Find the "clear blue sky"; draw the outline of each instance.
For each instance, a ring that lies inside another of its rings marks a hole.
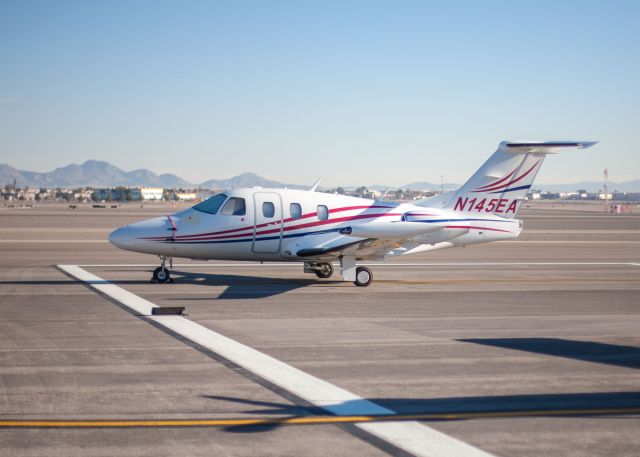
[[[195,182],[251,171],[284,182],[311,183],[323,175],[325,185],[376,184],[398,185],[419,180],[463,182],[487,157],[501,139],[594,139],[602,142],[590,150],[565,153],[548,159],[538,179],[542,184],[600,179],[605,166],[615,182],[640,178],[640,2],[636,1],[449,1],[255,1],[55,1],[3,0],[0,4],[0,161],[18,168],[42,171],[91,158],[106,160],[126,170],[145,167],[157,172],[172,172]]]

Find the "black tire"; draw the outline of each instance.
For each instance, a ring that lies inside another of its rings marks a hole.
[[[332,276],[334,272],[333,266],[329,263],[322,263],[317,265],[317,267],[321,268],[319,270],[315,270],[315,273],[318,278],[324,279],[328,278]]]
[[[160,267],[159,267],[154,270],[153,274],[153,278],[152,280],[157,282],[159,283],[163,283],[170,282],[171,280],[170,275],[170,271],[165,267],[166,268]]]
[[[372,282],[373,278],[372,271],[365,267],[357,267],[356,270],[356,278],[354,284],[359,287],[366,287]]]

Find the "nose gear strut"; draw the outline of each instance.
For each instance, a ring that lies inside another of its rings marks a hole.
[[[170,276],[170,271],[173,267],[173,258],[169,256],[164,255],[160,255],[161,266],[155,269],[151,281],[153,283],[173,283],[173,280]],[[166,268],[166,263],[168,259],[169,263],[169,268],[171,269]]]

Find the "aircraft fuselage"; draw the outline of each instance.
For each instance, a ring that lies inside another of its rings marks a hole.
[[[408,253],[423,244],[421,251],[436,248],[457,246],[517,237],[521,228],[520,221],[478,211],[464,213],[419,206],[408,203],[400,204],[319,192],[285,189],[248,188],[225,192],[214,214],[199,205],[171,215],[153,218],[119,228],[110,235],[109,241],[119,248],[143,253],[197,259],[273,261],[309,261],[317,258],[336,257],[340,247],[373,238],[399,241],[390,244],[388,250],[379,244],[377,258]],[[235,199],[234,208],[228,209],[231,199]],[[406,248],[399,250],[398,242]],[[448,241],[452,246],[443,246]]]

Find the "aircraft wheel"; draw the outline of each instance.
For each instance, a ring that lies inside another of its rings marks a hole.
[[[171,282],[170,273],[170,271],[165,267],[159,267],[154,270],[152,280],[156,282],[162,283]]]
[[[332,276],[334,271],[333,266],[329,263],[322,263],[317,265],[319,269],[315,271],[316,276],[319,278],[324,279],[328,278]]]
[[[356,270],[356,279],[354,282],[355,285],[361,287],[365,287],[369,285],[372,281],[373,277],[372,272],[368,268],[364,267],[358,267]]]

